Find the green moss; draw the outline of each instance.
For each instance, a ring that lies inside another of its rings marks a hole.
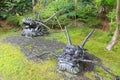
[[[21,35],[21,31],[18,31],[17,28],[12,28],[8,30],[6,29],[0,28],[0,37],[1,35],[0,39],[5,38],[7,36],[13,35],[17,35],[17,34]]]
[[[119,70],[120,62],[120,57],[118,56],[120,56],[119,52],[120,52],[119,46],[120,48],[120,42],[118,39],[118,43],[114,46],[112,51],[108,51],[106,48],[107,45],[111,38],[111,35],[110,37],[109,33],[101,31],[102,30],[98,30],[96,29],[94,33],[92,35],[88,40],[84,47],[84,48],[88,49],[88,53],[89,51],[90,53],[95,55],[96,56],[101,59],[103,64],[110,69],[113,74],[120,76],[120,68]],[[80,26],[82,27],[76,27],[78,28],[72,27],[70,27],[68,28],[70,36],[72,43],[76,45],[80,45],[86,36],[91,30],[90,28],[84,27]],[[52,39],[50,40],[54,39],[61,42],[67,43],[67,42],[64,32],[59,31],[55,31],[57,32],[54,32],[54,34],[52,34],[48,37],[46,38],[48,39]],[[99,73],[101,73],[102,76],[103,71],[100,70]],[[104,72],[106,76],[107,75],[109,74]],[[112,78],[108,79],[108,80],[112,80],[110,79]],[[103,75],[102,77],[104,77]]]
[[[98,66],[95,66],[96,71],[97,75],[98,76],[104,80],[113,80],[113,77],[109,74],[103,70],[103,69]]]
[[[59,76],[56,72],[56,61],[54,60],[48,60],[44,62],[42,62],[38,64],[35,63],[31,61],[28,61],[22,53],[19,48],[19,47],[11,45],[12,44],[8,44],[0,43],[1,47],[0,45],[0,77],[2,77],[2,79],[7,80],[59,80],[60,77]]]
[[[30,61],[26,60],[25,56],[21,54],[23,53],[21,51],[20,53],[19,47],[14,46],[10,44],[8,44],[0,43],[1,47],[0,45],[0,77],[1,77],[6,80],[29,80],[27,79],[36,80],[56,80],[54,79],[58,80],[60,79],[59,74],[56,73],[56,61],[52,59],[48,60],[49,61],[42,62],[38,64],[36,64]],[[101,59],[103,64],[108,68],[110,69],[110,71],[116,75],[120,76],[120,68],[119,70],[120,62],[120,53],[119,55],[120,49],[119,50],[120,44],[119,46],[120,42],[118,39],[118,42],[114,47],[112,51],[107,51],[105,47],[107,45],[111,38],[111,36],[107,35],[110,33],[100,31],[96,29],[92,36],[89,39],[84,47],[85,48],[87,48],[89,53],[93,54]],[[87,34],[91,31],[91,28],[83,27],[82,26],[78,27],[77,28],[72,26],[73,27],[68,27],[69,32],[72,43],[76,45],[80,45],[84,39]],[[95,70],[97,71],[97,75],[96,72],[89,72],[85,73],[85,77],[86,75],[89,79],[94,80],[95,78],[95,76],[99,76],[101,79],[106,80],[112,80],[113,78],[107,73],[99,67],[96,67]],[[57,30],[52,30],[50,34],[51,35],[44,37],[47,39],[60,41],[59,42],[67,43],[67,40],[65,35],[63,31]],[[57,52],[61,52],[61,48],[60,50],[55,51]],[[27,46],[27,48],[31,48],[31,46]],[[10,34],[8,33],[10,32],[6,33],[4,34]],[[14,50],[16,51],[13,51]]]
[[[29,45],[25,46],[25,48],[30,49],[32,48],[32,45]]]
[[[96,80],[95,77],[96,75],[97,77],[97,74],[93,72],[87,72],[83,75],[86,77],[90,80]]]

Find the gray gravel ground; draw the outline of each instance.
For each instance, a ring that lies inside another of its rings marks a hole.
[[[65,44],[60,42],[58,42],[54,40],[48,40],[43,37],[43,36],[41,37],[27,38],[20,35],[13,35],[15,36],[10,36],[5,38],[3,41],[7,43],[10,43],[20,46],[21,50],[27,58],[27,59],[32,60],[36,62],[37,62],[42,59],[46,59],[46,56],[42,56],[42,57],[40,56],[44,53],[51,52],[59,51],[57,50],[63,49],[64,46],[65,48]],[[67,80],[90,80],[82,75],[85,73],[82,73],[76,76],[71,75],[73,76],[68,75],[70,74],[66,75],[67,74],[62,72],[61,74],[64,79]],[[96,57],[92,55],[87,55],[92,57],[89,58],[93,58],[96,59],[94,58],[98,59]],[[98,80],[100,79],[95,79]]]
[[[31,60],[37,61],[40,59],[38,58],[43,58],[38,56],[42,55],[41,54],[49,52],[53,52],[61,49],[65,46],[65,44],[58,42],[54,40],[55,41],[45,39],[44,37],[40,37],[28,38],[18,35],[14,35],[16,36],[10,36],[4,39],[5,42],[10,43],[17,45],[21,47],[21,51],[24,53],[27,58]]]
[[[20,46],[22,52],[24,53],[28,60],[32,60],[36,62],[40,62],[38,61],[42,59],[40,58],[44,59],[48,56],[46,56],[39,57],[40,55],[46,52],[54,52],[58,50],[63,49],[64,46],[65,48],[65,44],[63,43],[58,42],[54,40],[48,40],[43,37],[40,37],[28,38],[18,35],[13,35],[15,36],[10,36],[5,38],[3,41],[7,43],[10,43]],[[83,77],[77,76],[69,75],[71,74],[61,72],[60,75],[61,73],[61,77],[62,77],[66,80],[88,80],[88,79]]]

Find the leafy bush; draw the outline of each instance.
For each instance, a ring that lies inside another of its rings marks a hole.
[[[98,11],[98,9],[96,8],[93,0],[89,0],[89,1],[87,0],[83,1],[79,0],[75,6],[75,2],[73,1],[68,1],[60,0],[58,1],[53,1],[50,3],[44,8],[42,6],[41,13],[41,17],[44,19],[49,17],[54,13],[60,10],[62,10],[60,13],[59,17],[58,18],[61,24],[61,25],[65,25],[69,23],[69,21],[74,20],[76,16],[77,19],[81,18],[80,19],[85,20],[82,22],[86,22],[91,21],[90,18],[91,19],[93,20],[92,21],[97,20],[95,24],[91,25],[92,26],[99,24],[99,22],[96,18],[97,17],[95,17]],[[48,24],[54,26],[59,26],[56,19],[52,19]],[[92,17],[93,17],[95,18],[91,18]],[[54,8],[53,6],[54,4]],[[79,21],[81,20],[77,20]]]
[[[0,2],[0,12],[1,10],[0,14],[1,18],[5,18],[9,16],[14,15],[17,13],[21,15],[23,15],[25,13],[31,12],[32,10],[32,4],[31,0],[3,0],[1,1]]]
[[[16,16],[9,16],[7,19],[7,23],[14,23],[16,25],[20,24],[19,23],[19,18]]]
[[[90,26],[88,27],[98,27],[98,24],[99,26],[101,21],[99,20],[95,17],[89,17],[90,18],[87,18],[86,22],[88,23],[86,24]]]
[[[96,0],[96,2],[95,0],[96,4],[98,7],[102,5],[103,6],[105,6],[109,9],[114,9],[112,8],[116,7],[117,0]]]
[[[49,17],[54,13],[58,11],[63,8],[64,2],[63,0],[58,0],[60,1],[53,1],[46,6],[46,7],[41,9],[41,17],[44,19]],[[54,6],[54,7],[53,8],[53,6]]]
[[[113,9],[114,6],[115,8],[117,1],[118,0],[101,0],[101,4],[107,6],[109,8]]]
[[[49,21],[47,24],[48,25],[54,28],[60,28],[60,26],[64,27],[64,26],[69,24],[71,21],[68,17],[67,19],[67,14],[63,14],[65,15],[58,16]],[[60,21],[60,25],[59,23]]]
[[[112,11],[107,14],[107,16],[110,20],[110,23],[108,23],[112,26],[116,26],[117,22],[116,24],[116,12],[114,8]]]
[[[22,16],[21,16],[18,14],[17,14],[13,16],[9,16],[6,21],[7,21],[8,25],[9,23],[13,23],[16,28],[16,26],[23,27],[24,27],[22,21],[23,18],[32,17],[32,18],[36,18],[36,15],[34,14],[26,14]]]

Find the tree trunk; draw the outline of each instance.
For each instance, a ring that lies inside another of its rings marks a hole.
[[[35,1],[33,0],[32,0],[32,6],[33,10],[34,8]],[[32,11],[34,12],[34,10]]]
[[[117,4],[116,13],[117,17],[116,15],[116,23],[117,21],[116,29],[113,36],[111,41],[109,43],[106,48],[108,49],[106,50],[112,50],[112,48],[115,44],[117,41],[119,34],[119,30],[120,18],[120,0],[117,0]]]
[[[108,49],[106,50],[111,50],[113,46],[114,46],[117,41],[117,40],[119,33],[118,26],[117,26],[113,36],[111,41],[109,43],[106,48]]]

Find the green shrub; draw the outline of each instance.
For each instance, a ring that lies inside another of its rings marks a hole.
[[[14,23],[16,25],[20,24],[19,23],[19,17],[15,16],[9,16],[7,19],[7,23]]]
[[[92,1],[93,2],[87,1],[78,1],[76,5],[75,6],[75,2],[73,1],[68,1],[60,0],[58,1],[53,1],[47,5],[46,6],[45,8],[42,7],[41,11],[41,15],[42,19],[48,18],[54,13],[60,10],[62,10],[60,13],[58,18],[60,23],[62,24],[60,25],[65,25],[69,24],[69,22],[75,19],[75,16],[78,20],[79,21],[80,21],[79,18],[85,21],[82,22],[86,22],[91,21],[90,23],[92,23],[91,27],[92,26],[97,26],[95,25],[99,24],[99,22],[95,17],[98,11],[97,10],[95,6],[94,7],[94,2]],[[55,27],[59,26],[57,21],[56,19],[52,19],[52,20],[48,22],[48,25],[55,26],[57,26]],[[91,22],[93,21],[95,20],[97,22],[94,24]],[[91,19],[92,16],[92,21]],[[54,4],[54,8],[53,6]]]
[[[18,14],[17,14],[13,16],[9,16],[7,19],[7,23],[10,24],[8,23],[13,23],[15,27],[20,26],[22,26],[23,28],[22,19],[25,18],[29,17],[36,18],[36,14],[29,14],[28,13],[24,14],[23,16],[21,16]]]
[[[116,7],[117,0],[96,0],[95,3],[98,7],[102,5],[103,6],[105,6],[109,9],[114,9],[112,8]]]
[[[58,0],[60,1],[53,1],[50,3],[44,8],[42,8],[41,13],[41,17],[44,19],[49,17],[56,12],[63,8],[64,2],[63,0]],[[54,7],[53,8],[53,6],[54,6]]]
[[[89,17],[87,20],[87,25],[90,27],[100,27],[97,25],[100,25],[100,20],[99,20],[95,17]]]
[[[108,13],[107,16],[110,21],[109,25],[110,24],[112,26],[116,26],[117,22],[116,24],[116,12],[114,8],[113,10]]]

